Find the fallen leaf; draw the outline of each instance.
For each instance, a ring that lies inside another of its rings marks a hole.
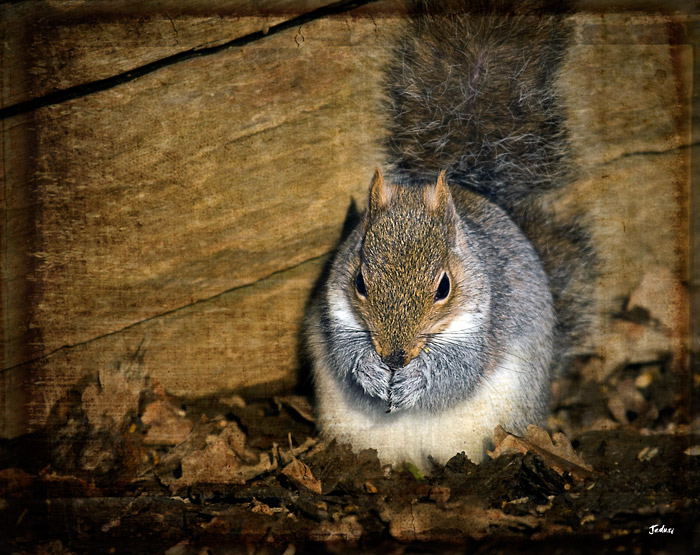
[[[204,416],[184,442],[178,445],[165,455],[156,470],[161,481],[167,485],[177,488],[184,486],[207,483],[232,484],[243,484],[247,481],[277,468],[277,459],[268,452],[256,453],[246,448],[246,435],[235,422],[228,422],[222,428],[221,421],[210,421]]]
[[[187,437],[192,429],[193,425],[190,421],[179,414],[177,407],[173,406],[167,398],[155,400],[147,405],[141,418],[142,422],[149,427],[144,438],[145,445],[176,445],[184,441]]]
[[[179,483],[190,485],[201,483],[224,483],[244,484],[245,480],[239,472],[242,462],[230,447],[225,439],[221,438],[211,443],[202,450],[198,450],[188,454],[183,458],[181,463],[182,473]]]
[[[315,419],[312,407],[307,397],[296,395],[275,397],[274,400],[277,404],[285,406],[302,419],[312,424],[315,424]]]
[[[99,368],[95,382],[87,385],[81,394],[81,405],[91,427],[96,431],[111,431],[120,426],[122,422],[137,414],[139,401],[142,390],[146,389],[148,381],[139,366],[131,363],[110,368]]]
[[[282,469],[282,474],[286,476],[294,483],[299,486],[321,495],[321,481],[315,478],[308,466],[294,457],[293,457],[291,462]]]
[[[530,425],[526,431],[525,437],[516,436],[505,431],[501,426],[497,427],[494,434],[495,446],[494,451],[487,451],[488,455],[493,459],[506,454],[534,452],[541,457],[546,464],[561,476],[564,472],[568,472],[576,479],[581,480],[595,476],[592,467],[584,462],[576,453],[567,437],[561,433],[554,433],[552,440],[546,431],[538,426]]]

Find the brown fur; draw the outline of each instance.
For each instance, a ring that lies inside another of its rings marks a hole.
[[[569,148],[556,82],[557,74],[568,40],[569,29],[561,2],[463,1],[418,2],[418,14],[398,49],[387,80],[393,118],[387,147],[395,179],[408,183],[427,183],[444,170],[450,183],[460,185],[480,194],[504,209],[532,242],[548,275],[558,319],[557,338],[560,353],[566,353],[586,335],[595,257],[583,222],[562,222],[542,207],[541,194],[566,185],[570,181]]]

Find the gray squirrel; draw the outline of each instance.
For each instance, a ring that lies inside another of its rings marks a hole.
[[[354,449],[375,448],[384,463],[412,462],[425,470],[463,451],[475,463],[483,460],[497,425],[517,434],[546,415],[552,376],[567,366],[573,347],[584,337],[593,255],[584,226],[576,222],[560,222],[547,212],[543,196],[569,182],[568,145],[555,78],[566,48],[568,32],[565,17],[538,3],[432,2],[418,10],[388,69],[386,81],[391,119],[386,176],[378,169],[372,179],[365,217],[339,248],[326,282],[312,304],[307,339],[312,359],[318,424],[322,435],[352,444]]]

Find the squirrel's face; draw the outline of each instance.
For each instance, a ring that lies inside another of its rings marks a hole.
[[[460,265],[455,253],[455,242],[459,224],[450,193],[442,173],[435,184],[424,187],[393,186],[386,183],[377,171],[370,189],[369,207],[365,217],[363,241],[351,268],[353,305],[369,331],[377,354],[390,369],[394,370],[405,366],[419,354],[430,337],[445,328],[460,288]]]

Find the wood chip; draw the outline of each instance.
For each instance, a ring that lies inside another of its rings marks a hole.
[[[469,538],[478,540],[497,530],[506,534],[513,533],[514,530],[533,530],[538,528],[540,524],[537,517],[532,515],[520,516],[509,515],[498,509],[490,509],[468,505],[446,509],[434,504],[421,503],[404,508],[392,519],[389,528],[391,535],[396,539],[402,542],[409,542],[420,541],[424,542],[437,541],[444,541],[446,530],[450,530],[452,541],[459,541]]]
[[[376,487],[371,483],[367,481],[364,485],[365,491],[370,494],[376,494],[378,491]]]
[[[638,453],[637,458],[640,462],[645,461],[649,461],[659,453],[659,449],[656,447],[652,448],[647,446],[645,447]]]

